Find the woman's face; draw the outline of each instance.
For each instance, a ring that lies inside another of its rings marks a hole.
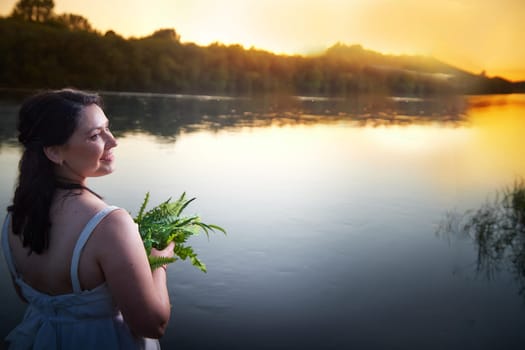
[[[118,145],[109,128],[109,121],[100,107],[95,104],[84,107],[79,122],[74,132],[65,145],[60,146],[61,165],[57,168],[57,175],[73,181],[83,183],[87,177],[95,177],[109,174],[114,171],[114,156],[111,150]]]

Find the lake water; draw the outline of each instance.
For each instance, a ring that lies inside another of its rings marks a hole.
[[[205,275],[186,262],[177,262],[169,268],[169,287],[173,308],[170,323],[161,345],[168,349],[525,349],[525,294],[521,292],[524,271],[505,265],[489,278],[478,268],[478,248],[474,240],[440,232],[447,214],[479,209],[502,189],[525,177],[525,95],[461,97],[434,100],[358,97],[352,100],[272,97],[251,100],[219,97],[124,94],[105,94],[106,111],[119,142],[116,152],[118,170],[109,176],[92,180],[89,185],[110,203],[136,213],[146,191],[151,191],[151,204],[186,193],[197,198],[186,212],[200,214],[205,221],[224,226],[229,235],[198,236],[190,242],[209,269]],[[19,97],[2,91],[0,106],[0,207],[5,208],[10,202],[20,154],[14,129]],[[24,307],[13,292],[3,258],[0,264],[1,332],[2,338],[21,319]]]

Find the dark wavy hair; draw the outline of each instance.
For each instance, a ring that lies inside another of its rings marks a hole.
[[[80,184],[65,183],[56,178],[54,169],[55,164],[48,159],[44,152],[45,147],[65,144],[74,132],[85,107],[94,104],[102,106],[102,99],[98,95],[71,89],[65,89],[54,91],[44,91],[30,97],[24,101],[19,111],[17,128],[19,133],[18,138],[24,149],[19,164],[19,177],[12,204],[7,210],[12,213],[12,230],[14,234],[22,237],[23,247],[29,247],[29,253],[34,252],[41,255],[49,246],[51,222],[49,212],[54,193],[57,188],[75,189],[84,189]]]

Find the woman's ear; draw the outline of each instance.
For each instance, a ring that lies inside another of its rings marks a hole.
[[[60,146],[48,146],[43,148],[43,150],[48,159],[52,162],[58,165],[62,165],[63,161]]]

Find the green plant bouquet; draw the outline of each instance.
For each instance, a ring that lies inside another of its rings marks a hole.
[[[183,210],[196,198],[186,199],[186,195],[184,192],[177,201],[172,202],[171,198],[147,211],[145,210],[149,200],[149,191],[145,197],[138,213],[134,220],[138,225],[139,231],[144,244],[151,268],[153,270],[165,264],[172,263],[179,259],[184,260],[189,258],[192,264],[202,271],[206,272],[206,266],[197,256],[192,247],[186,244],[189,237],[199,234],[202,230],[209,237],[210,232],[220,231],[226,234],[225,230],[219,226],[202,222],[198,215],[186,216],[182,215]],[[152,248],[162,250],[172,241],[176,242],[174,250],[175,257],[154,257],[150,255]]]

